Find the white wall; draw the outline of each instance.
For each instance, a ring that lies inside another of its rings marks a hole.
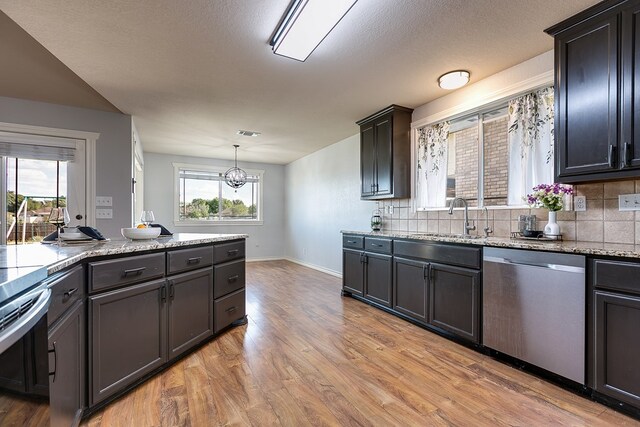
[[[144,204],[145,210],[152,210],[158,223],[162,224],[173,232],[236,233],[245,233],[250,236],[247,240],[247,259],[281,259],[284,254],[284,166],[269,164],[245,162],[237,162],[240,168],[264,170],[263,195],[263,225],[238,225],[176,226],[173,219],[174,211],[173,203],[174,199],[174,174],[173,163],[185,163],[189,164],[231,167],[233,162],[224,160],[169,155],[144,152]]]
[[[285,173],[286,203],[286,246],[285,253],[287,258],[336,273],[342,273],[342,239],[341,230],[370,230],[370,218],[377,203],[360,200],[360,151],[359,135],[355,135],[286,165]]]
[[[491,102],[504,99],[521,93],[524,87],[529,88],[538,85],[547,85],[553,82],[554,54],[551,50],[479,81],[452,92],[438,99],[415,108],[412,117],[413,126],[422,126],[434,121],[439,121],[460,113],[477,108]]]
[[[96,196],[113,196],[113,219],[96,221],[97,228],[107,237],[121,237],[120,228],[130,226],[132,215],[131,209],[132,145],[131,116],[122,114],[12,98],[0,97],[0,121],[5,122],[37,126],[67,129],[100,133],[96,148]]]

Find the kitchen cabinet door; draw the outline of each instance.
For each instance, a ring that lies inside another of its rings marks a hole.
[[[394,291],[393,306],[395,310],[421,322],[427,322],[428,298],[428,279],[429,263],[421,261],[417,261],[398,257],[394,257],[394,276],[393,287]]]
[[[91,352],[90,381],[91,406],[114,394],[160,366],[167,360],[167,333],[166,329],[167,303],[167,292],[164,278],[89,297],[90,345]]]
[[[360,135],[361,141],[361,147],[360,151],[361,155],[361,196],[370,196],[375,193],[376,175],[375,148],[374,126],[370,123],[361,127]]]
[[[479,309],[480,301],[480,271],[432,263],[430,267],[429,298],[429,323],[434,326],[476,343],[480,341],[480,313]]]
[[[168,327],[169,359],[172,359],[189,349],[203,340],[213,335],[213,269],[209,267],[204,269],[171,277],[168,281],[169,290]]]
[[[48,338],[49,346],[49,368],[51,372],[49,376],[51,426],[67,427],[79,425],[84,405],[85,381],[85,356],[84,327],[85,323],[84,312],[84,305],[83,301],[79,301],[50,329]]]
[[[571,177],[600,172],[615,171],[618,166],[618,45],[618,23],[616,14],[595,20],[588,20],[563,33],[556,37],[556,59],[557,71],[556,86],[557,106],[555,127],[557,140],[556,161],[558,182],[572,182]]]
[[[361,251],[343,249],[343,291],[362,296],[364,291],[364,266],[363,261],[364,257],[364,253]]]
[[[599,392],[636,406],[640,406],[640,371],[637,364],[640,359],[640,342],[637,338],[640,334],[640,298],[607,292],[594,291],[595,319],[595,359],[594,380],[595,390]]]
[[[375,141],[376,175],[375,190],[376,194],[381,196],[388,195],[393,193],[393,145],[392,132],[393,124],[391,115],[378,119],[375,123]]]
[[[364,296],[368,299],[372,301],[391,308],[392,290],[392,256],[388,255],[376,254],[366,252],[364,256],[365,270],[365,292]]]
[[[640,2],[632,1],[622,12],[621,24],[622,28],[621,38],[622,56],[622,95],[623,101],[622,110],[621,165],[622,169],[635,169],[640,168]]]

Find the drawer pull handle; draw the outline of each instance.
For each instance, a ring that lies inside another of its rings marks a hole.
[[[192,257],[187,260],[187,264],[197,264],[201,262],[202,257]]]
[[[225,311],[225,312],[230,313],[231,313],[235,311],[236,311],[236,307],[234,305],[233,307],[227,308]]]
[[[347,243],[351,244],[355,244],[357,242],[352,240],[347,240]]]
[[[79,290],[77,289],[79,288],[73,288],[68,290],[63,294],[65,298],[69,298],[70,297]]]
[[[236,275],[228,277],[228,279],[227,279],[229,283],[231,283],[237,281],[239,279],[239,275]]]
[[[124,270],[123,275],[125,277],[131,275],[141,275],[146,268],[147,267],[141,267],[132,269],[126,270]]]
[[[227,251],[228,256],[233,256],[238,254],[239,252],[239,250],[238,249],[235,249]]]
[[[371,246],[376,247],[383,247],[383,245],[381,244],[371,243]]]

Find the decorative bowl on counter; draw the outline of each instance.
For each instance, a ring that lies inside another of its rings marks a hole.
[[[149,227],[147,228],[122,228],[121,233],[123,237],[133,240],[144,240],[153,239],[157,238],[160,234],[161,230],[159,227]]]

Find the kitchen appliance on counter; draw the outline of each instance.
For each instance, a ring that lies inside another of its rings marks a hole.
[[[488,247],[484,249],[483,264],[483,345],[582,384],[585,383],[585,256]]]

